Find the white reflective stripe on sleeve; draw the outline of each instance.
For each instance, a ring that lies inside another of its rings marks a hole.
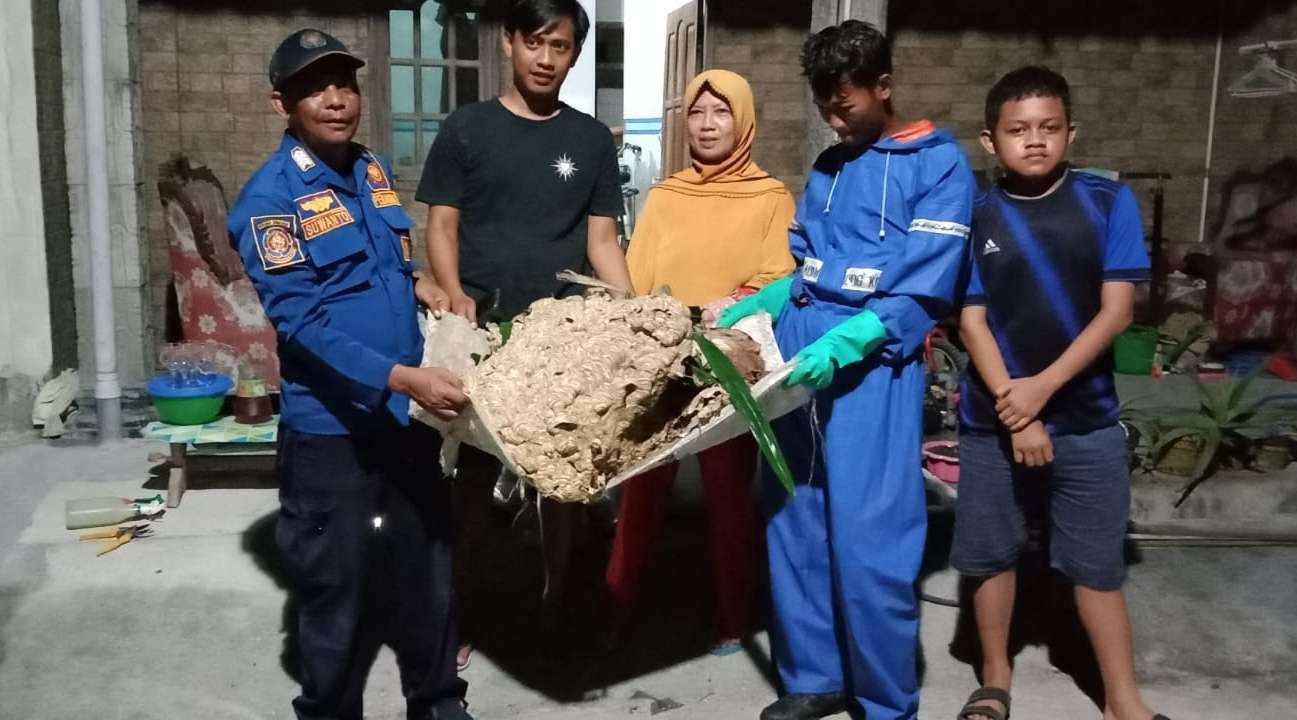
[[[951,221],[941,221],[918,218],[914,218],[909,228],[909,232],[917,231],[948,235],[962,238],[966,238],[970,232],[969,226]]]

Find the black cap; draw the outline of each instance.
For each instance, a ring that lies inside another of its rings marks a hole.
[[[343,43],[334,37],[322,31],[306,28],[294,33],[286,38],[277,48],[271,58],[269,66],[269,77],[272,87],[278,89],[289,79],[320,59],[331,56],[338,56],[349,58],[357,69],[365,65],[364,60],[349,51]]]

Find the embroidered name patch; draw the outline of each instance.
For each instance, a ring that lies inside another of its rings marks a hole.
[[[269,216],[253,216],[250,221],[256,247],[264,269],[270,271],[285,268],[305,261],[306,257],[294,232],[294,217],[290,215],[273,215]]]
[[[882,271],[874,268],[847,268],[842,289],[869,293],[877,290]]]
[[[323,234],[354,222],[354,219],[346,207],[342,205],[335,192],[330,189],[297,198],[296,202],[304,238],[309,241]]]
[[[375,188],[371,194],[373,203],[376,208],[382,208],[395,206],[399,206],[401,202],[398,195],[394,190],[386,189],[380,190]]]
[[[823,261],[816,258],[809,257],[805,258],[801,272],[802,279],[809,282],[817,284],[823,267]]]
[[[368,164],[366,172],[368,183],[371,189],[372,202],[376,208],[382,208],[401,205],[398,194],[393,190],[382,166],[379,162],[371,160]]]

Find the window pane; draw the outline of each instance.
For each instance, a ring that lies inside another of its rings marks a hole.
[[[479,25],[476,13],[469,13],[457,17],[453,23],[453,28],[455,36],[455,56],[462,60],[475,60],[479,58],[478,47],[478,35]]]
[[[422,114],[441,114],[450,112],[446,68],[442,67],[424,67],[420,70],[422,78]]]
[[[441,120],[425,120],[422,124],[422,146],[425,157],[433,142],[440,128]]]
[[[405,10],[397,10],[389,12],[390,56],[396,58],[412,58],[414,54],[413,46],[414,40],[414,32],[413,28],[414,18],[413,11]]]
[[[447,46],[448,39],[443,27],[443,5],[435,0],[428,0],[421,6],[420,15],[421,34],[420,39],[420,53],[423,58],[441,59],[447,56]]]
[[[416,166],[418,162],[416,145],[415,122],[411,120],[393,120],[393,162],[398,167],[412,168]]]
[[[456,68],[456,107],[458,107],[479,101],[478,72],[477,68]]]
[[[414,67],[402,65],[391,65],[390,70],[390,81],[391,109],[393,113],[415,113],[414,84]]]

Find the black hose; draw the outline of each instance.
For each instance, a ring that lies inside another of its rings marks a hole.
[[[922,601],[937,605],[946,607],[959,608],[963,607],[959,601],[945,598],[925,593],[919,593]]]

